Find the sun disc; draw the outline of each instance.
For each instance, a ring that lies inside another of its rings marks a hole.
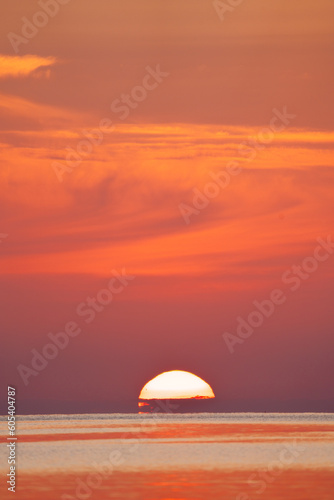
[[[150,400],[148,399],[177,399],[200,398],[214,398],[215,396],[211,387],[201,378],[189,372],[178,370],[174,370],[172,371],[164,372],[150,380],[142,389],[138,399]]]

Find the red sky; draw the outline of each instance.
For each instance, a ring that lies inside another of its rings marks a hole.
[[[82,401],[89,401],[88,410],[105,401],[113,408],[136,399],[143,385],[160,372],[174,369],[189,370],[207,380],[220,400],[326,400],[332,398],[334,320],[332,310],[334,254],[319,264],[294,292],[281,276],[313,255],[318,239],[333,235],[333,4],[330,0],[294,2],[283,0],[242,2],[220,20],[211,1],[106,1],[70,0],[27,40],[13,43],[13,33],[22,36],[25,19],[34,20],[41,9],[35,1],[9,2],[1,19],[0,66],[1,235],[0,243],[2,324],[1,368],[6,383],[19,386],[22,412],[35,400],[54,401],[71,401],[74,412]],[[244,318],[254,309],[253,301],[265,300],[276,287],[283,290],[287,300],[231,354],[223,338],[223,332],[236,333],[238,315]],[[48,332],[60,332],[68,321],[77,321],[82,330],[46,368],[24,385],[16,366],[31,366],[32,348],[40,352],[48,341]],[[136,277],[89,325],[76,314],[77,306],[106,287],[116,269]],[[227,171],[232,162],[239,169],[202,209],[195,208],[186,223],[179,207],[192,206],[195,192],[206,190],[213,177]],[[90,154],[82,153],[76,165],[66,162],[66,155],[100,127],[101,120],[112,120],[114,129],[102,134]],[[114,109],[127,94],[140,96],[126,105],[126,118]],[[268,127],[285,111],[291,118],[276,121],[274,134]],[[59,175],[59,164],[67,169]],[[146,81],[149,89],[139,90]]]

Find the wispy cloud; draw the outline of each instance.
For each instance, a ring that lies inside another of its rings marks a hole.
[[[43,57],[35,55],[16,56],[0,55],[0,78],[20,78],[30,76],[40,77],[43,76],[47,78],[50,74],[50,67],[56,63],[56,58],[52,57]]]

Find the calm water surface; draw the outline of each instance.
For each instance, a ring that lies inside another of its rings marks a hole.
[[[65,415],[39,415],[17,417],[17,490],[14,498],[18,500],[68,500],[141,499],[145,500],[218,499],[248,500],[252,499],[323,500],[334,500],[334,414],[165,414],[145,415],[123,414]],[[8,471],[7,427],[5,417],[0,417],[0,498],[13,498],[13,493],[7,492],[6,475]]]

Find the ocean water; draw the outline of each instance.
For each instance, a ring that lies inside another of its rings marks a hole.
[[[334,500],[334,414],[221,414],[128,414],[42,415],[17,417],[16,446],[16,500],[68,500],[141,499],[146,500],[221,499],[246,500],[255,499],[272,500],[276,499],[299,500]],[[9,471],[7,439],[8,433],[6,417],[0,417],[0,498],[12,498],[13,493],[7,491],[6,475]]]

